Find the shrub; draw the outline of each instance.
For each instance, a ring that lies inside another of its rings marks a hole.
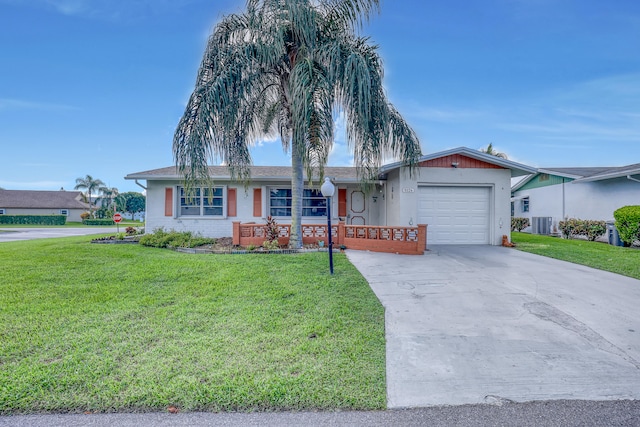
[[[585,220],[583,224],[583,231],[589,241],[595,241],[599,237],[605,234],[607,230],[606,223],[605,221],[589,220]]]
[[[85,225],[106,226],[111,226],[115,225],[115,222],[111,219],[85,219],[81,222]]]
[[[560,221],[558,226],[561,232],[563,237],[569,239],[575,236],[585,236],[589,241],[594,241],[599,237],[605,234],[607,229],[605,221],[593,220],[582,220],[574,218],[570,218],[563,221]]]
[[[268,216],[266,220],[266,236],[267,242],[276,242],[276,246],[278,246],[279,231],[278,226],[276,220],[272,216]]]
[[[529,218],[517,217],[512,217],[511,220],[511,230],[520,232],[524,229],[528,227],[530,224]]]
[[[162,248],[175,248],[179,247],[184,248],[191,248],[208,244],[215,244],[216,240],[211,238],[205,238],[198,235],[195,235],[190,232],[179,232],[172,230],[168,232],[161,228],[157,228],[150,234],[146,234],[140,238],[139,243],[146,246]]]
[[[32,225],[65,225],[67,217],[66,215],[0,215],[0,224]]]
[[[91,217],[91,214],[88,212],[84,212],[80,214],[80,217],[83,221]]]
[[[135,227],[127,226],[129,227],[126,227],[125,231],[128,236],[136,235],[137,233],[137,231]]]
[[[263,248],[267,250],[276,250],[280,248],[278,240],[276,239],[277,240],[265,241],[263,243]]]
[[[625,246],[631,246],[635,240],[640,240],[640,206],[636,205],[634,206],[625,206],[618,209],[614,212],[615,225],[618,231],[620,238],[624,243]]]

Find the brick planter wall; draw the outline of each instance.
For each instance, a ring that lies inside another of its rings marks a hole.
[[[341,222],[336,225],[332,225],[332,238],[335,248],[343,244],[347,249],[365,250],[412,255],[422,255],[426,247],[426,235],[427,225],[421,223],[416,227],[347,225]],[[262,224],[253,224],[236,221],[233,225],[233,244],[244,246],[261,246],[266,239],[266,226]],[[328,246],[327,224],[302,224],[303,244],[316,244],[322,240]],[[278,225],[279,236],[279,245],[287,245],[289,241],[290,224]]]

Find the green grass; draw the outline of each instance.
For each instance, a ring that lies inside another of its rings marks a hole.
[[[257,411],[335,409],[382,409],[386,404],[384,317],[383,309],[359,272],[340,254],[335,255],[335,276],[329,275],[327,253],[310,253],[291,255],[193,255],[134,245],[90,245],[88,236],[68,238],[0,243],[0,414],[55,412],[161,411],[174,404],[184,411]]]
[[[511,232],[512,241],[517,244],[516,248],[523,251],[558,259],[624,275],[635,278],[640,280],[640,249],[618,247],[599,242],[591,242],[583,240],[570,240],[524,233]]]

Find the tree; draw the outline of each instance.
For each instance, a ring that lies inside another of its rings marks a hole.
[[[92,202],[91,200],[92,194],[100,188],[105,186],[104,182],[99,179],[95,179],[90,175],[86,175],[86,177],[76,179],[76,184],[74,188],[76,190],[86,190],[84,194],[85,200],[89,205],[91,211]]]
[[[115,187],[108,187],[104,186],[99,188],[99,190],[102,196],[100,199],[102,208],[108,208],[106,209],[112,208],[114,200],[119,194],[119,190]]]
[[[115,201],[117,208],[124,212],[130,213],[132,220],[135,213],[141,212],[145,211],[146,199],[144,195],[138,192],[126,192],[120,194],[116,197]]]
[[[249,147],[261,139],[277,135],[292,159],[292,208],[290,246],[296,248],[302,245],[301,222],[305,171],[310,182],[316,176],[321,183],[333,142],[336,113],[344,112],[347,138],[362,182],[374,179],[384,158],[393,157],[406,163],[413,170],[421,154],[420,145],[416,135],[386,97],[382,83],[383,67],[376,48],[367,39],[354,33],[370,15],[380,7],[377,0],[248,0],[245,13],[225,16],[211,33],[198,73],[194,90],[174,135],[173,150],[176,164],[188,188],[199,182],[209,182],[207,160],[226,163],[233,178],[247,183],[250,178],[251,157]]]
[[[506,159],[508,158],[506,154],[501,152],[498,152],[493,149],[492,143],[489,143],[489,144],[486,149],[480,149],[481,152],[491,155],[501,158]]]

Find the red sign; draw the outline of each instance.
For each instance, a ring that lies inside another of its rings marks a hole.
[[[115,223],[120,223],[122,221],[122,217],[121,214],[117,213],[115,213],[112,218]]]

